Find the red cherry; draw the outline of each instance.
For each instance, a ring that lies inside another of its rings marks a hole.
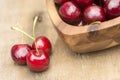
[[[95,1],[93,0],[73,0],[78,4],[79,4],[80,7],[85,7],[90,5]]]
[[[71,1],[69,0],[55,0],[55,3],[60,4],[62,4],[68,1]]]
[[[29,52],[31,49],[31,47],[27,44],[17,44],[13,46],[11,50],[11,56],[14,61],[19,64],[22,65],[26,64],[26,56]]]
[[[87,6],[89,7],[85,8],[83,15],[84,13],[84,20],[89,23],[96,21],[101,21],[101,22],[105,21],[105,16],[104,11],[101,7],[94,5],[90,5],[92,6]]]
[[[108,0],[101,0],[102,4],[103,4]]]
[[[51,51],[51,44],[48,38],[44,37],[45,36],[39,36],[41,37],[37,37],[35,41],[32,45],[32,48],[35,49],[36,49],[37,46],[38,50],[43,50],[47,52],[48,53],[52,52]],[[36,46],[35,44],[36,41]]]
[[[63,20],[69,23],[73,23],[80,22],[81,12],[81,11],[77,5],[73,2],[71,1],[69,1],[65,3],[60,7],[59,12],[60,15]]]
[[[107,0],[104,5],[104,10],[106,14],[106,15],[109,19],[114,18],[120,16],[120,0]]]
[[[42,50],[41,51],[40,49],[38,54],[36,50],[31,50],[27,56],[26,58],[28,67],[29,67],[31,71],[39,72],[42,71],[46,70],[48,68],[50,60],[48,53]]]

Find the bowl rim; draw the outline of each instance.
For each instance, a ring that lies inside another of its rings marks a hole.
[[[91,25],[87,25],[83,26],[80,27],[68,24],[61,19],[59,15],[55,6],[54,0],[46,0],[46,4],[49,15],[52,22],[55,26],[54,27],[61,32],[66,35],[75,35],[85,33],[91,32],[88,30]],[[96,30],[96,29],[92,31],[96,31],[102,30],[108,28],[110,28],[116,25],[119,25],[120,24],[119,20],[120,22],[120,17],[118,17],[107,21],[101,22],[99,26],[101,26]]]

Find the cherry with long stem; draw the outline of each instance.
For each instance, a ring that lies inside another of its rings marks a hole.
[[[38,56],[39,52],[36,45],[36,41],[35,40],[36,40],[35,29],[38,19],[38,15],[37,17],[36,15],[33,23],[32,36],[27,33],[21,29],[17,27],[11,27],[11,29],[18,31],[25,35],[29,38],[33,40],[34,41],[35,41],[35,44],[37,53],[36,56],[37,54]]]
[[[36,37],[35,28],[38,20],[38,16],[36,16],[33,23],[33,27],[32,31],[33,29],[32,34],[35,39],[37,38]],[[39,52],[37,46],[36,40],[34,40],[35,41],[35,45],[37,53],[38,56]]]

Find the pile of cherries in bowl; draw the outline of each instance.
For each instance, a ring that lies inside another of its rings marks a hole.
[[[92,22],[99,21],[101,22],[115,18],[119,16],[120,16],[120,0],[55,0],[56,5],[60,6],[57,8],[59,9],[58,12],[60,16],[62,19],[63,20],[68,23],[76,26],[81,26],[92,23]]]

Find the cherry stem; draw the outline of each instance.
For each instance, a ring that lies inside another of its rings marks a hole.
[[[96,25],[94,24],[100,25],[101,22],[100,21],[96,21],[90,24],[91,25]]]
[[[35,18],[33,24],[32,34],[34,38],[36,38],[35,31],[36,24],[38,20],[38,16],[35,16]]]
[[[28,37],[33,40],[34,40],[36,39],[21,29],[16,27],[11,27],[12,30],[14,30],[18,31],[22,33]]]
[[[35,28],[38,20],[38,16],[35,16],[35,18],[33,24],[32,34],[34,38],[35,39],[36,39],[36,37]],[[36,40],[33,41],[35,41],[35,47],[37,52],[37,56],[39,53],[39,49],[38,51]]]
[[[36,39],[35,28],[38,20],[38,16],[35,16],[34,22],[33,23],[32,36],[27,33],[21,29],[16,27],[11,27],[12,30],[15,30],[20,32],[28,37],[34,41],[35,41],[35,45],[37,53],[37,55],[39,55],[39,51],[37,47]]]

